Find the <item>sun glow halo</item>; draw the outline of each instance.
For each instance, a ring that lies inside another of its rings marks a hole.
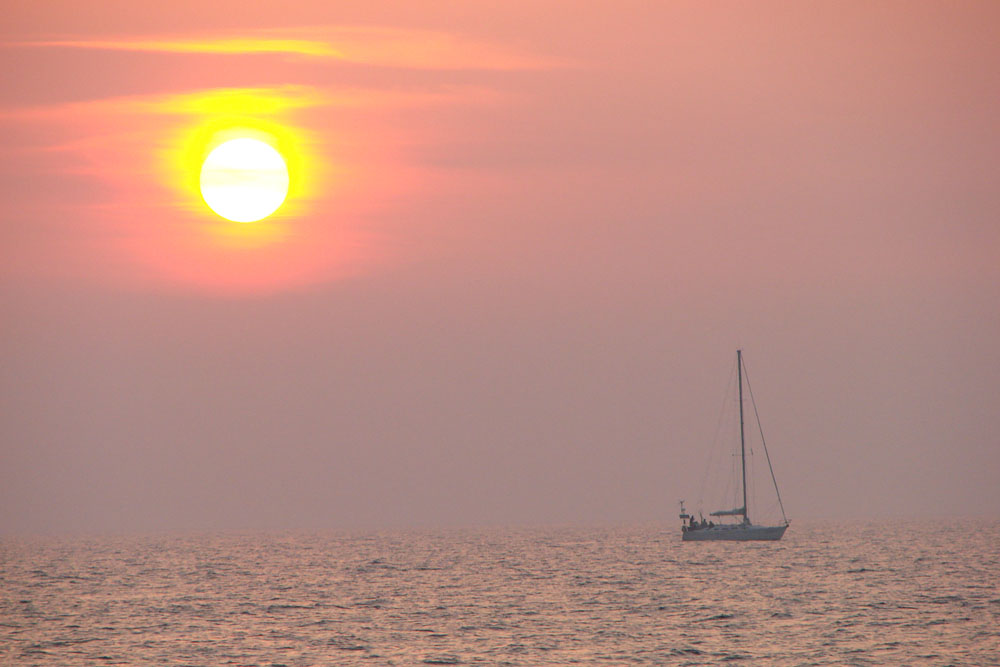
[[[289,187],[289,177],[287,165],[279,152],[269,144],[257,139],[242,137],[224,142],[211,151],[202,164],[200,175],[200,188],[203,199],[214,212],[226,219],[237,222],[253,222],[261,220],[275,212],[285,200]]]

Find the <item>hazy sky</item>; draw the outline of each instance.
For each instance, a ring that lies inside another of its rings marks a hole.
[[[785,503],[792,521],[862,516],[1000,516],[1000,3],[986,2],[292,2],[129,2],[14,3],[0,21],[0,315],[0,532],[362,528],[566,522],[676,522],[676,500],[698,495],[736,348],[743,347]],[[226,223],[207,209],[196,191],[201,149],[214,132],[233,124],[263,129],[281,141],[294,181],[287,205],[263,223]]]

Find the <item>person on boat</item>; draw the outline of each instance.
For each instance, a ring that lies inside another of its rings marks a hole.
[[[695,521],[695,519],[692,514],[689,518],[689,529],[693,530],[697,528]]]

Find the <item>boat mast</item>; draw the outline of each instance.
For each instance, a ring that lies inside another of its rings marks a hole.
[[[741,451],[742,484],[743,498],[743,514],[745,523],[749,523],[749,518],[747,508],[747,495],[746,472],[745,449],[744,426],[742,379],[742,352],[739,348],[737,352],[738,376],[738,388],[740,423]]]

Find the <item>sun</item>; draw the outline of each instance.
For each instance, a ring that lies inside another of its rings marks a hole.
[[[200,175],[200,188],[203,199],[212,210],[225,219],[242,223],[258,221],[274,213],[284,202],[289,190],[289,174],[285,160],[275,148],[261,140],[244,137],[226,141],[212,150],[202,164]]]

